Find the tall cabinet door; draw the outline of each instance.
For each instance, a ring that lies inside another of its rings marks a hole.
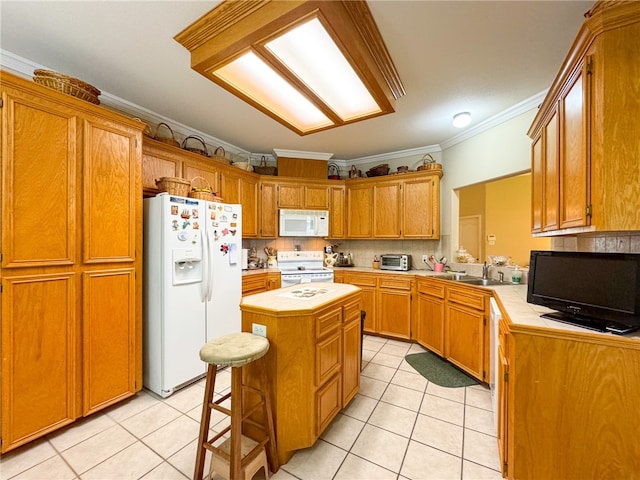
[[[403,226],[402,234],[404,238],[439,238],[440,210],[439,187],[439,179],[435,176],[431,179],[405,180],[402,185],[403,191],[403,206],[402,210],[403,218],[402,222]]]
[[[75,196],[78,170],[78,119],[73,112],[43,98],[3,87],[2,130],[2,268],[0,277],[2,281],[2,340],[1,379],[2,453],[69,423],[78,416],[77,393],[79,369],[78,342],[80,338],[76,302],[76,276],[74,271],[77,260],[77,205]]]
[[[135,271],[139,267],[141,247],[142,194],[141,187],[141,141],[139,132],[96,119],[86,120],[84,129],[83,184],[83,274],[82,282],[83,364],[83,414],[87,414],[129,396],[139,389],[141,362],[141,332],[135,319],[141,316],[141,278],[136,278]]]
[[[587,68],[583,66],[574,79],[569,89],[560,98],[560,129],[563,139],[560,145],[560,221],[560,228],[576,227],[589,225],[591,219],[588,215],[589,195],[589,175],[590,167],[587,147],[588,141],[588,83],[584,72]]]
[[[358,185],[347,185],[347,238],[371,238],[372,234],[372,221],[373,217],[372,212],[373,205],[372,196],[373,191],[371,185],[362,184]]]
[[[378,185],[373,185],[373,193],[374,203],[373,234],[375,238],[397,238],[401,236],[401,215],[398,214],[401,212],[401,186],[400,182],[385,182]]]

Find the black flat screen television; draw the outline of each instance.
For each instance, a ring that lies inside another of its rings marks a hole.
[[[544,306],[557,311],[541,315],[544,317],[600,331],[608,331],[620,334],[631,332],[640,328],[640,254],[599,253],[546,251],[531,251],[528,282],[527,302]]]

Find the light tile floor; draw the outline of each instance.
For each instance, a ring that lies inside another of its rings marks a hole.
[[[343,412],[339,414],[313,447],[300,451],[273,476],[273,480],[432,479],[501,479],[490,393],[485,387],[443,388],[427,381],[404,360],[404,355],[424,350],[415,344],[365,335],[360,392]],[[3,456],[0,460],[0,476],[1,480],[54,479],[184,479],[192,477],[204,387],[204,379],[163,400],[144,390],[135,397]],[[231,383],[228,370],[218,373],[216,394],[226,393]],[[211,430],[220,429],[225,423],[225,417],[215,412]]]

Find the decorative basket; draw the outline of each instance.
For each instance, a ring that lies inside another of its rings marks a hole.
[[[191,189],[188,195],[190,198],[194,198],[202,200],[213,201],[215,200],[215,194],[212,189],[209,183],[205,178],[200,176],[195,176],[191,181]],[[200,181],[204,184],[207,186],[196,186],[195,183],[196,181]]]
[[[227,164],[228,164],[232,163],[226,158],[226,154],[225,150],[222,146],[218,146],[214,151],[211,157],[219,160]]]
[[[187,197],[189,193],[191,188],[191,182],[187,180],[177,177],[162,177],[155,180],[156,184],[161,192],[166,192],[172,195]]]
[[[437,163],[430,154],[425,154],[421,160],[423,164],[417,167],[417,171],[430,170],[442,170],[442,165]]]
[[[93,86],[76,78],[48,70],[40,69],[35,69],[33,79],[35,83],[45,86],[97,105],[100,104],[98,97],[102,92]]]
[[[190,135],[185,138],[182,143],[181,148],[185,150],[190,151],[202,155],[206,157],[211,157],[207,150],[206,145],[204,141],[200,136]],[[197,140],[202,146],[202,148],[198,147],[189,146],[187,142],[191,139]]]
[[[153,138],[158,141],[177,147],[180,147],[180,144],[175,138],[174,132],[168,124],[162,122],[157,125],[156,129],[156,133]],[[171,137],[160,137],[159,134],[161,125],[165,127],[170,131]]]
[[[265,175],[270,175],[274,176],[277,175],[277,167],[273,166],[267,166],[266,162],[266,158],[267,157],[263,156],[261,158],[260,165],[254,167],[254,172],[258,174]]]
[[[251,172],[255,168],[248,161],[246,162],[242,161],[244,162],[233,162],[232,165],[233,166],[237,168]]]
[[[368,177],[374,177],[388,175],[390,169],[388,165],[389,164],[383,164],[377,166],[370,169],[366,172]]]

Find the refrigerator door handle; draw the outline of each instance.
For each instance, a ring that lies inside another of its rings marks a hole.
[[[213,288],[213,244],[210,233],[209,229],[206,230],[207,244],[207,255],[208,263],[206,273],[207,280],[206,285],[206,296],[205,301],[211,301]]]
[[[201,244],[203,261],[203,275],[201,285],[201,300],[205,304],[208,290],[208,277],[207,273],[209,269],[210,260],[209,255],[209,238],[208,231],[205,229]]]

